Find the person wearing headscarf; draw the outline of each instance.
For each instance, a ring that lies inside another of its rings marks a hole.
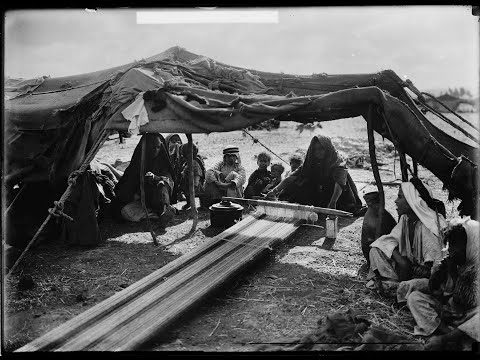
[[[172,192],[174,186],[173,175],[174,171],[166,145],[165,140],[162,135],[155,133],[148,133],[143,135],[135,149],[130,162],[123,175],[115,187],[115,193],[117,197],[117,206],[123,218],[130,221],[140,221],[146,216],[141,204],[140,181],[140,177],[144,176],[144,183],[145,201],[149,213],[159,215],[161,224],[165,225],[173,216],[175,212],[170,203]],[[145,146],[144,172],[141,175],[142,147]]]
[[[243,197],[243,186],[246,180],[246,172],[244,168],[241,164],[241,160],[238,147],[234,146],[227,146],[223,151],[223,160],[214,165],[213,168],[206,171],[205,191],[203,199],[204,206],[207,207],[221,200],[221,196],[239,197]]]
[[[346,167],[346,163],[337,151],[328,137],[320,135],[313,137],[302,165],[295,170],[278,185],[267,193],[267,198],[275,198],[278,194],[282,194],[279,199],[306,205],[311,205],[336,209],[357,213],[362,207],[362,203],[358,195],[356,187]]]
[[[180,200],[181,194],[180,184],[181,184],[182,158],[180,150],[181,144],[182,146],[182,141],[179,134],[174,133],[166,136],[165,140],[166,144],[170,157],[174,172],[173,174],[174,187],[172,191],[171,203],[175,203]]]
[[[426,348],[430,350],[452,349],[456,347],[461,351],[464,344],[471,345],[472,341],[480,341],[480,316],[478,300],[479,282],[479,222],[468,218],[452,220],[445,231],[444,243],[448,248],[448,254],[429,279],[419,279],[402,282],[397,291],[397,302],[402,303],[406,302],[415,320],[414,334],[422,336],[435,335],[427,341]]]
[[[202,157],[198,152],[198,147],[194,144],[192,144],[193,148],[193,181],[195,197],[199,197],[201,202],[201,207],[203,204],[203,198],[205,187],[205,165]],[[184,192],[186,199],[186,203],[183,207],[184,210],[190,208],[190,194],[189,177],[188,158],[190,155],[189,148],[188,144],[184,144],[180,146],[181,161],[180,192]]]
[[[442,231],[446,226],[444,215],[438,211],[445,209],[440,206],[435,210],[428,206],[427,202],[435,205],[431,190],[421,183],[416,182],[417,186],[421,186],[421,192],[428,195],[427,201],[423,199],[412,181],[402,183],[395,201],[400,219],[397,224],[389,234],[383,235],[370,244],[369,258],[370,264],[366,287],[376,289],[383,295],[384,286],[394,289],[399,282],[415,278],[429,278],[433,267],[439,265],[442,257]]]

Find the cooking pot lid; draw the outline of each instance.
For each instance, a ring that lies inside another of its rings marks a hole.
[[[210,210],[223,211],[242,210],[244,209],[244,207],[238,204],[231,202],[227,200],[222,200],[221,202],[214,204],[209,208]]]

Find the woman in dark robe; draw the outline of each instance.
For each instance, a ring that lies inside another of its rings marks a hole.
[[[346,167],[346,163],[338,153],[329,138],[320,134],[312,138],[304,163],[267,194],[267,198],[273,198],[280,194],[279,199],[306,205],[312,205],[320,207],[325,207],[347,211],[359,215],[364,208],[362,208],[362,203],[358,195],[356,187]]]
[[[115,193],[117,197],[118,208],[121,212],[123,217],[126,218],[123,210],[128,205],[134,203],[138,204],[140,200],[140,184],[142,152],[142,143],[145,142],[144,176],[145,178],[144,187],[146,207],[151,210],[159,216],[161,221],[170,219],[175,212],[170,205],[172,192],[174,185],[173,177],[174,171],[167,148],[165,140],[162,135],[154,133],[148,133],[143,135],[135,149],[130,163],[115,188]]]

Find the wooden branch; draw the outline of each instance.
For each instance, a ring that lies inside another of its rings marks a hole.
[[[400,160],[400,164],[402,176],[402,182],[407,182],[408,180],[408,173],[407,169],[409,166],[406,159],[405,153],[399,149],[398,150]]]
[[[196,208],[195,196],[194,181],[193,157],[193,144],[192,133],[186,134],[188,141],[189,151],[189,155],[187,160],[188,164],[189,174],[189,179],[188,183],[189,189],[189,194],[191,209],[191,213],[193,220],[192,229],[191,227],[190,234],[192,234],[195,232],[198,221],[198,212]]]
[[[369,147],[369,151],[372,169],[378,190],[379,194],[379,198],[378,219],[376,226],[376,238],[380,237],[381,231],[381,226],[385,203],[385,199],[383,187],[381,180],[377,161],[376,156],[375,147],[375,143],[373,129],[373,124],[375,113],[375,109],[373,105],[370,104],[367,119],[367,128]]]
[[[10,204],[6,210],[4,214],[5,217],[9,212],[13,206],[24,190],[27,186],[27,184],[25,183],[18,192],[15,197]]]
[[[145,199],[145,176],[146,142],[146,136],[144,135],[141,139],[142,142],[141,147],[141,159],[139,179],[140,183],[140,192],[141,204],[146,216],[147,224],[150,233],[152,237],[153,243],[156,246],[158,246],[158,242],[156,238],[156,235],[151,225]]]
[[[352,213],[340,210],[298,204],[278,201],[272,201],[252,199],[229,197],[224,196],[221,200],[227,200],[235,202],[245,202],[254,205],[268,206],[273,207],[289,209],[294,210],[307,211],[326,214],[330,215],[347,217],[351,217],[354,215]]]

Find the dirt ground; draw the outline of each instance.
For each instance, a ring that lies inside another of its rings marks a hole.
[[[409,337],[413,341],[423,341],[412,336],[413,320],[407,308],[398,309],[389,301],[366,289],[364,279],[357,273],[364,261],[360,246],[360,233],[364,217],[340,218],[338,238],[333,242],[325,241],[323,229],[303,226],[292,237],[276,248],[261,261],[251,265],[246,271],[182,317],[165,333],[159,335],[144,350],[167,351],[252,351],[261,343],[279,343],[304,335],[316,328],[317,321],[329,312],[351,308],[359,315],[396,333]],[[11,277],[6,284],[4,314],[5,318],[4,339],[5,350],[12,351],[42,335],[196,247],[222,231],[210,227],[209,213],[201,210],[196,232],[191,236],[187,235],[193,223],[186,212],[178,215],[164,233],[158,236],[159,247],[154,246],[146,224],[117,223],[107,216],[100,225],[103,241],[99,246],[90,248],[68,247],[55,239],[43,242],[29,252],[20,273]],[[346,157],[363,155],[368,161],[368,146],[365,122],[361,117],[323,123],[323,128],[300,132],[296,130],[297,123],[282,123],[278,130],[251,131],[252,135],[286,161],[293,152],[305,153],[313,134],[329,135],[337,149]],[[243,165],[249,175],[256,167],[255,155],[266,150],[239,131],[225,133],[193,135],[208,168],[220,159],[223,146],[230,144],[239,146]],[[377,157],[381,165],[381,176],[384,183],[400,179],[399,161],[390,142],[377,137]],[[96,158],[111,164],[117,159],[128,162],[140,137],[133,136],[120,145],[117,139],[108,140]],[[456,202],[446,202],[447,196],[440,183],[429,171],[420,167],[419,176],[433,188],[434,195],[447,203],[447,219],[456,216]],[[373,174],[366,161],[364,168],[351,168],[350,172],[361,195],[375,189]],[[386,197],[386,209],[397,219],[394,202],[399,185],[384,186]],[[31,275],[36,285],[30,290],[20,290],[17,285],[20,275]],[[274,162],[281,162],[277,157],[272,156]],[[180,209],[184,203],[174,205]]]

